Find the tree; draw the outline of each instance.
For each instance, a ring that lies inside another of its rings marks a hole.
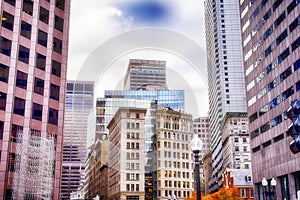
[[[232,187],[230,188],[221,188],[219,191],[212,194],[205,195],[200,198],[203,200],[241,200],[239,192],[239,189],[236,187]],[[195,190],[193,193],[192,191],[192,196],[186,198],[185,200],[196,200],[197,198]]]

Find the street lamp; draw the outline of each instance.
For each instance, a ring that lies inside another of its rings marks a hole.
[[[196,186],[197,196],[197,200],[201,200],[201,196],[200,181],[199,164],[199,155],[200,151],[202,148],[202,140],[200,139],[199,138],[197,134],[194,134],[194,136],[191,142],[191,149],[194,155],[195,159],[195,163],[196,179]]]
[[[272,199],[276,199],[276,192],[275,188],[277,183],[275,179],[273,177],[271,180],[271,186],[270,191],[267,191],[268,182],[265,177],[262,180],[262,185],[264,189],[265,198],[267,199],[268,195],[270,200],[272,196]]]

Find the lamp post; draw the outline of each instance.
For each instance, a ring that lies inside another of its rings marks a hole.
[[[199,138],[197,134],[194,134],[194,136],[191,142],[191,149],[194,155],[195,159],[195,163],[196,179],[196,186],[197,196],[197,200],[201,200],[201,194],[200,181],[199,164],[199,154],[202,147],[202,140],[200,139]]]
[[[264,189],[264,195],[266,200],[269,197],[270,200],[272,196],[272,199],[276,199],[276,190],[275,188],[277,183],[275,179],[273,177],[271,180],[271,186],[270,191],[267,191],[268,182],[265,177],[262,180],[262,185]]]

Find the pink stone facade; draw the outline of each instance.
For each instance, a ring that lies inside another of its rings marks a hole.
[[[290,105],[290,101],[300,98],[299,65],[300,48],[298,48],[300,42],[299,33],[300,30],[299,21],[300,8],[299,1],[291,0],[278,0],[274,1],[256,0],[252,1],[248,0],[240,1],[241,21],[244,61],[246,81],[248,114],[249,120],[249,129],[251,141],[253,182],[255,185],[255,199],[263,199],[263,189],[261,183],[264,176],[268,181],[273,178],[277,181],[276,190],[277,199],[296,199],[296,194],[300,187],[300,153],[294,155],[290,150],[289,145],[292,140],[292,138],[286,134],[287,129],[291,122],[287,117],[286,112]]]
[[[12,194],[13,184],[13,178],[16,174],[12,168],[14,164],[12,156],[15,152],[16,143],[12,139],[13,127],[22,127],[24,135],[32,133],[32,129],[40,131],[42,137],[54,137],[56,150],[55,153],[55,163],[53,181],[53,199],[60,199],[61,172],[62,156],[63,126],[64,122],[64,106],[66,79],[67,57],[70,4],[70,0],[42,0],[26,1],[0,0],[1,21],[0,28],[0,62],[1,66],[0,71],[0,88],[1,96],[7,96],[1,99],[0,122],[1,137],[0,142],[1,159],[0,166],[0,199],[10,198]],[[19,82],[18,77],[18,73],[26,74],[25,82]],[[42,37],[38,35],[41,31],[47,34],[46,40],[39,42]],[[16,97],[21,99],[25,106],[17,106]],[[38,54],[41,54],[43,66],[38,63]],[[43,109],[34,110],[37,104]],[[39,86],[42,92],[35,92]],[[14,16],[10,25],[9,21],[11,16]],[[11,41],[11,45],[7,45],[6,40]],[[28,37],[23,36],[27,30]],[[21,53],[23,47],[27,50]],[[37,84],[36,80],[43,80]],[[42,15],[41,10],[46,12]]]

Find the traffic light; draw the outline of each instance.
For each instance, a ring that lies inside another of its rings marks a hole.
[[[290,136],[293,137],[293,141],[290,144],[290,149],[292,153],[296,154],[300,152],[300,99],[299,101],[298,99],[291,102],[291,106],[287,111],[287,115],[290,120],[292,120],[292,124],[288,127],[288,129],[286,133]]]

